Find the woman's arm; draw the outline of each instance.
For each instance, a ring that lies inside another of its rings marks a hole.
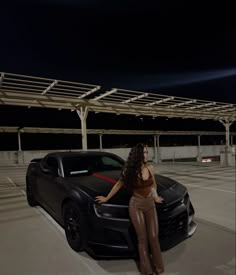
[[[154,174],[154,170],[153,165],[149,165],[148,168],[148,169],[150,172],[152,177],[153,183],[152,187],[156,192],[157,186]]]
[[[163,202],[163,198],[158,196],[157,190],[157,186],[154,174],[154,170],[153,165],[149,165],[148,168],[151,173],[152,178],[153,182],[152,189],[152,195],[155,201],[156,202],[158,203],[162,203]]]
[[[109,193],[106,197],[102,196],[97,196],[96,199],[97,202],[102,203],[106,202],[112,197],[116,194],[123,185],[123,182],[120,180],[118,180]]]

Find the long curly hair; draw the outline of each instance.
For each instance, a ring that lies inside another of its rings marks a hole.
[[[132,190],[138,177],[142,177],[141,167],[144,162],[144,149],[146,146],[146,145],[142,143],[138,143],[137,145],[132,148],[130,152],[127,160],[122,170],[121,175],[121,179],[124,183],[124,184],[128,189]]]

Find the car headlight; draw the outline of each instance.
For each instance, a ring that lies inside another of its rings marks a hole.
[[[129,216],[128,207],[126,206],[116,206],[109,204],[94,204],[94,210],[97,216],[104,218],[110,219],[125,220],[129,220]]]
[[[189,195],[187,192],[183,199],[183,202],[186,206],[188,204],[189,200]]]

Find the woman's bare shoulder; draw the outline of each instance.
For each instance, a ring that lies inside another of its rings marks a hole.
[[[152,164],[146,164],[147,169],[149,169],[154,175],[154,168]]]

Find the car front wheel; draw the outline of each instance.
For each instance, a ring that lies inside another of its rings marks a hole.
[[[64,225],[66,237],[69,244],[72,249],[78,252],[84,250],[86,243],[86,237],[85,220],[83,214],[77,205],[73,202],[69,202],[64,206],[63,213]]]

